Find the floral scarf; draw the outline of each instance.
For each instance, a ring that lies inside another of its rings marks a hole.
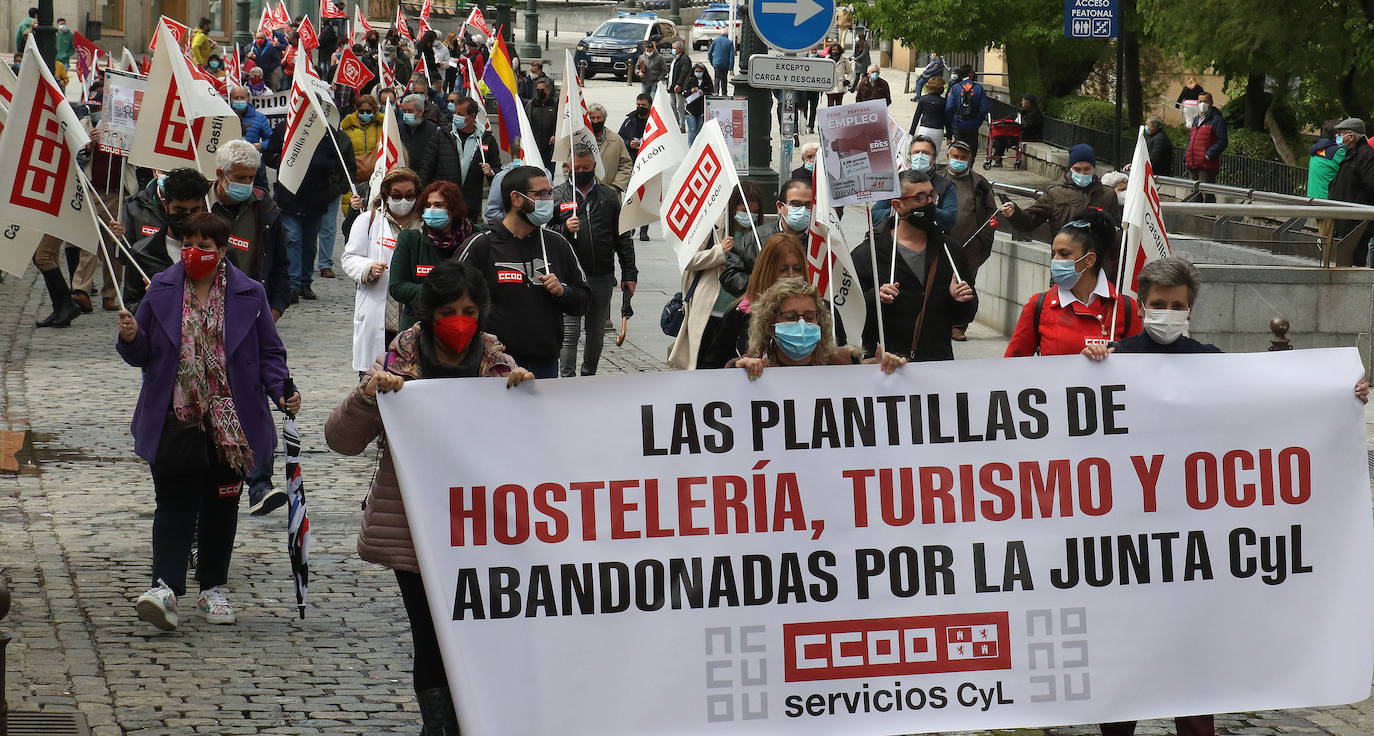
[[[453,222],[451,227],[440,230],[433,229],[427,224],[422,225],[422,231],[431,241],[436,248],[446,253],[454,251],[471,233],[472,226],[466,217],[459,217]]]
[[[180,421],[208,424],[212,439],[222,461],[241,474],[246,474],[254,468],[253,454],[238,418],[234,405],[227,373],[224,340],[224,315],[227,278],[225,263],[220,261],[208,298],[203,304],[194,299],[195,287],[189,277],[185,279],[183,298],[180,352],[172,399],[175,416]]]

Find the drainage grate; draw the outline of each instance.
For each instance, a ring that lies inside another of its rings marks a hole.
[[[90,736],[91,732],[84,714],[78,712],[62,711],[32,712],[16,712],[10,711],[7,720],[7,736]]]

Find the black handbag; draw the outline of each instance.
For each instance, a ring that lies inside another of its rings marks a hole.
[[[694,278],[685,296],[682,292],[676,292],[665,305],[661,313],[660,324],[663,333],[668,336],[677,337],[685,318],[685,306],[691,299],[703,273],[699,271]]]

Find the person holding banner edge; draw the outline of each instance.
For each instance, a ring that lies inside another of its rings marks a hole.
[[[353,457],[366,451],[384,432],[376,394],[399,391],[407,380],[452,377],[506,377],[509,389],[535,377],[511,359],[495,336],[486,331],[493,311],[486,280],[476,268],[450,260],[437,264],[420,288],[415,304],[417,321],[393,340],[389,351],[377,357],[353,391],[334,409],[324,427],[325,440],[333,451]],[[394,571],[410,625],[414,647],[413,681],[426,736],[458,736],[458,722],[392,458],[389,443],[383,442],[378,464],[366,498],[357,546],[360,558]]]
[[[766,240],[756,262],[744,295],[728,304],[719,318],[712,317],[705,330],[710,339],[704,342],[697,368],[715,369],[732,367],[737,358],[749,355],[749,327],[753,306],[772,285],[786,278],[803,279],[807,277],[806,252],[802,239],[788,233],[775,233]]]
[[[1065,224],[1056,235],[1052,244],[1051,276],[1055,284],[1048,291],[1034,295],[1023,308],[1003,357],[1078,354],[1087,346],[1106,343],[1140,334],[1142,327],[1135,300],[1121,293],[1111,284],[1103,267],[1106,253],[1116,246],[1116,227],[1101,210],[1089,209],[1079,213],[1077,218]],[[1109,327],[1116,324],[1116,333],[1109,335]]]

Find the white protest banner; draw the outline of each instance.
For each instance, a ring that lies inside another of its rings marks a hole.
[[[99,147],[103,152],[124,156],[128,156],[135,133],[135,124],[140,111],[147,80],[141,76],[109,68],[105,77],[104,112],[97,130]]]
[[[92,210],[78,176],[78,155],[91,140],[38,52],[36,38],[28,36],[17,85],[10,100],[4,130],[0,134],[0,233],[5,233],[0,247],[10,252],[0,259],[0,267],[9,270],[17,265],[17,255],[32,255],[41,235],[51,235],[93,253],[101,237]],[[23,273],[22,265],[12,273]]]
[[[215,156],[221,143],[241,137],[241,121],[212,83],[197,76],[186,58],[176,47],[167,23],[161,23],[156,33],[167,36],[167,43],[160,43],[155,51],[129,156],[130,164],[166,171],[180,167],[198,168],[207,178],[214,178],[216,169]]]
[[[1143,127],[1141,126],[1131,165],[1122,221],[1126,236],[1121,264],[1121,277],[1116,281],[1124,293],[1135,298],[1140,269],[1148,262],[1170,256],[1171,250],[1163,220],[1157,184],[1150,160]]]
[[[819,111],[816,125],[820,139],[819,157],[824,156],[834,206],[867,203],[900,196],[896,165],[889,135],[888,110],[882,100],[870,101],[827,107]]]
[[[692,256],[701,246],[717,221],[724,214],[730,197],[737,186],[738,180],[728,154],[718,121],[709,118],[701,127],[694,144],[678,167],[664,193],[660,213],[667,243],[676,251],[679,268],[684,270]]]
[[[866,318],[866,301],[863,287],[856,276],[856,269],[827,187],[825,158],[817,155],[813,179],[812,219],[808,227],[807,248],[807,270],[809,282],[832,303],[832,313],[844,325],[845,344],[862,345],[862,335]]]
[[[888,377],[873,366],[770,368],[752,383],[741,370],[654,373],[536,382],[509,391],[501,379],[418,380],[378,399],[462,731],[469,736],[699,734],[854,736],[1028,727],[1349,703],[1368,698],[1374,654],[1374,546],[1362,407],[1351,390],[1362,369],[1355,349],[1227,355],[1114,355],[1101,364],[1070,356],[909,364]],[[483,417],[482,431],[452,432],[456,415]],[[568,417],[595,417],[597,432],[569,431]]]
[[[746,98],[713,97],[706,97],[705,108],[705,118],[709,119],[713,118],[718,121],[735,169],[738,174],[747,174],[749,169],[748,154],[747,122],[748,116]]]
[[[679,128],[670,105],[669,95],[656,95],[650,110],[622,205],[620,227],[627,231],[658,221],[663,195],[664,175],[676,170],[686,156],[689,147],[686,136]]]
[[[278,183],[292,193],[298,192],[317,148],[331,133],[323,111],[317,99],[308,74],[299,73],[293,76],[285,132],[283,138],[281,159],[278,171]],[[296,63],[298,70],[309,63],[305,50],[298,47]]]

